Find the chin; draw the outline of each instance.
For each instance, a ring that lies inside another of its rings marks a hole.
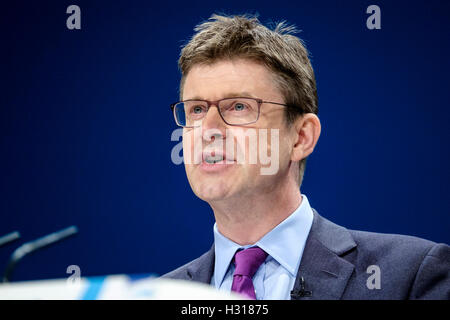
[[[202,186],[195,191],[195,194],[201,199],[207,202],[216,201],[222,200],[227,198],[229,196],[229,192],[222,187],[224,186]]]
[[[199,183],[191,183],[192,190],[193,190],[197,197],[207,202],[224,200],[230,197],[235,193],[233,190],[235,186],[227,183],[223,181],[214,181],[206,182],[208,181],[203,181]]]

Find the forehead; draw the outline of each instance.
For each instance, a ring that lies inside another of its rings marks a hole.
[[[231,60],[220,60],[211,64],[197,64],[192,67],[185,78],[182,95],[184,99],[206,99],[213,100],[220,99],[224,97],[241,93],[246,93],[245,96],[251,96],[266,99],[279,99],[283,97],[276,86],[273,73],[266,67],[262,64],[248,59],[235,59]]]

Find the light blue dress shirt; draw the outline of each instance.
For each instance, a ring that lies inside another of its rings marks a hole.
[[[242,246],[225,237],[219,232],[216,224],[214,224],[215,267],[211,282],[212,285],[221,290],[230,291],[233,279],[233,274],[235,267],[231,262],[237,250],[257,246],[264,250],[269,255],[257,271],[253,278],[254,285],[257,299],[272,300],[286,300],[290,299],[290,292],[293,288],[305,245],[313,220],[313,212],[306,196],[302,194],[302,201],[299,207],[283,221],[259,240],[254,245]]]

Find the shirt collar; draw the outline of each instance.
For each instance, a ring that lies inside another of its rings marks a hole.
[[[300,206],[290,215],[253,245],[242,246],[225,237],[218,230],[216,222],[213,228],[214,232],[215,258],[214,279],[216,287],[219,287],[223,280],[235,253],[239,249],[254,246],[258,246],[266,252],[289,272],[292,276],[296,275],[299,266],[303,251],[313,220],[313,213],[306,195],[302,195],[302,200]]]

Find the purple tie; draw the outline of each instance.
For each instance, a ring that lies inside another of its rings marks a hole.
[[[258,247],[252,247],[247,249],[239,251],[235,253],[234,260],[236,267],[233,276],[233,281],[231,291],[237,292],[242,294],[246,296],[251,299],[256,299],[255,291],[252,279],[254,275],[260,266],[265,260],[268,254]]]

